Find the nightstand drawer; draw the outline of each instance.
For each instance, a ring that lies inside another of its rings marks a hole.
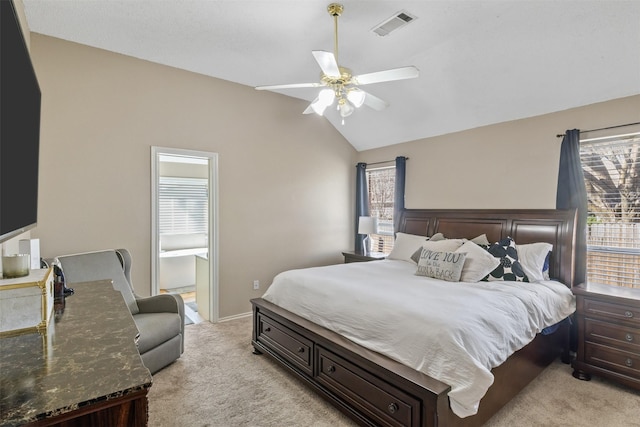
[[[602,368],[609,369],[634,378],[640,379],[640,354],[626,351],[618,350],[611,347],[593,343],[585,343],[585,362]]]
[[[585,330],[585,341],[602,343],[612,347],[623,349],[640,354],[640,329],[621,326],[593,319],[587,318],[584,320]]]
[[[640,326],[640,308],[617,304],[616,304],[585,298],[584,301],[584,315],[588,317],[590,316],[594,316],[628,322]]]

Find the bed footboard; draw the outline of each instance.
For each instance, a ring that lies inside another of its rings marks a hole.
[[[441,426],[447,423],[438,419],[438,414],[445,414],[448,410],[448,396],[449,386],[397,362],[358,346],[338,335],[261,299],[253,299],[253,332],[252,343],[256,351],[268,355],[286,367],[359,424],[375,426]]]
[[[260,298],[251,300],[253,308],[253,327],[252,344],[256,354],[266,354],[282,365],[359,424],[367,426],[458,427],[481,426],[561,354],[567,343],[568,327],[564,326],[551,336],[538,335],[534,341],[513,355],[502,365],[492,371],[495,377],[495,382],[481,402],[480,409],[477,415],[461,419],[451,411],[447,394],[450,386],[379,354],[368,350],[340,336],[265,300]]]

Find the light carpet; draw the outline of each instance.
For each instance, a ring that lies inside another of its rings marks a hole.
[[[251,317],[215,324],[206,322],[185,326],[185,352],[177,361],[154,375],[149,395],[149,425],[153,427],[191,426],[196,427],[221,427],[244,426],[260,427],[285,426],[345,427],[356,425],[313,391],[265,356],[252,354],[251,337]],[[556,361],[488,422],[486,427],[536,427],[541,426],[640,427],[640,392],[595,377],[589,382],[574,379],[569,366]]]

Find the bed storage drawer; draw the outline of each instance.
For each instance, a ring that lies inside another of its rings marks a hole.
[[[317,352],[318,370],[316,380],[341,398],[356,403],[360,410],[378,425],[401,426],[420,426],[420,404],[418,400],[366,371],[318,345]]]
[[[305,338],[278,322],[262,314],[258,314],[258,331],[257,340],[274,351],[282,355],[295,364],[301,369],[312,376],[312,358],[313,342]]]

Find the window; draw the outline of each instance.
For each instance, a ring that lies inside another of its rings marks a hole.
[[[393,219],[394,203],[395,177],[396,169],[394,166],[366,170],[367,181],[369,197],[369,212],[372,217],[378,218],[378,233],[370,235],[371,243],[373,252],[381,252],[386,254],[390,253],[393,247],[394,239],[394,226]]]
[[[208,228],[208,180],[200,178],[187,178],[159,176],[159,234],[178,234],[207,233]]]
[[[610,137],[581,140],[580,152],[588,199],[587,238],[587,281],[619,286],[640,288],[640,210],[640,132]]]

